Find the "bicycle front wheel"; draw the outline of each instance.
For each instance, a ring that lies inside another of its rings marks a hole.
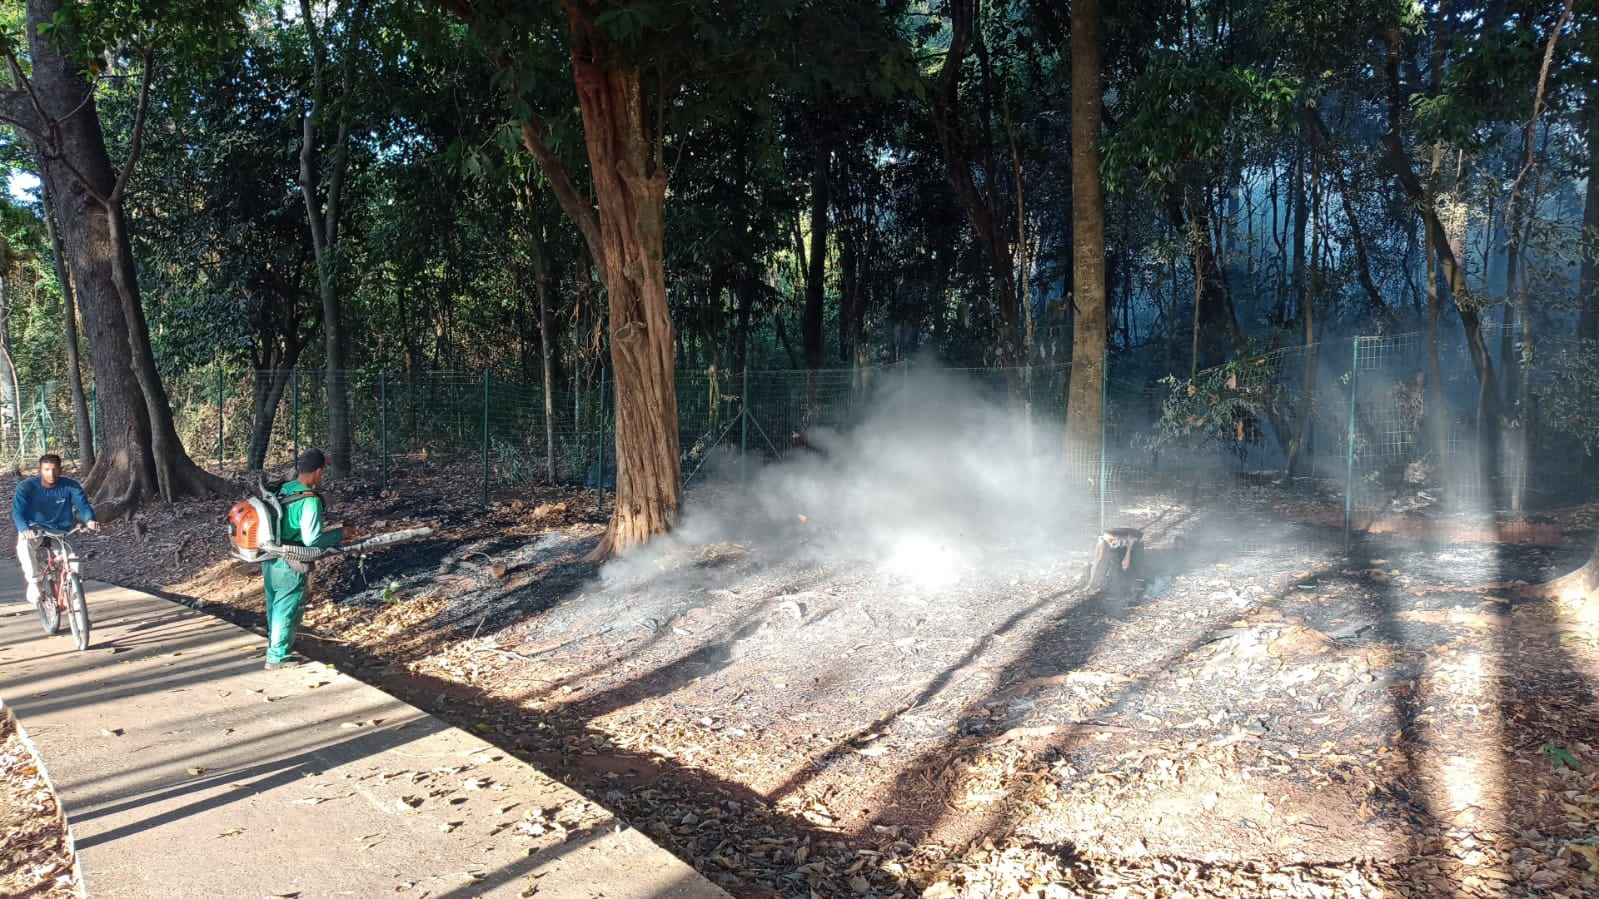
[[[68,573],[65,579],[68,603],[69,623],[78,650],[83,651],[89,647],[90,625],[85,598],[80,577],[75,573]]]
[[[37,608],[46,634],[53,635],[59,631],[61,606],[58,593],[60,583],[52,577],[44,594],[39,597]]]

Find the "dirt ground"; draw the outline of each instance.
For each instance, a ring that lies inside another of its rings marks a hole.
[[[820,564],[800,548],[811,538],[802,512],[782,538],[674,545],[625,566],[588,563],[606,514],[590,493],[519,488],[478,509],[473,486],[413,474],[392,491],[350,482],[329,487],[335,516],[359,534],[430,524],[435,536],[366,557],[320,563],[299,648],[505,747],[578,787],[740,897],[1284,896],[1575,897],[1599,895],[1599,616],[1522,589],[1579,566],[1593,545],[1596,509],[1575,508],[1510,527],[1414,514],[1377,521],[1346,557],[1335,504],[1268,485],[1208,502],[1189,491],[1150,491],[1119,523],[1146,528],[1149,548],[1138,584],[1091,592],[1083,582],[1092,540],[1072,538],[1046,559],[1005,546],[924,546],[900,568],[863,561]],[[227,502],[187,503],[114,524],[83,560],[88,577],[162,593],[251,627],[262,623],[259,571],[227,559],[221,523]],[[689,504],[727,500],[691,492]]]

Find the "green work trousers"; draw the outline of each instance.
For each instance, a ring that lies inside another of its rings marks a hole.
[[[262,564],[268,631],[268,644],[266,662],[282,662],[291,650],[302,619],[304,594],[308,583],[308,575],[293,571],[282,559],[270,559]]]

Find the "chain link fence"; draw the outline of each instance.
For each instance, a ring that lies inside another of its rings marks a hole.
[[[78,437],[71,392],[63,383],[52,380],[35,385],[21,385],[15,397],[7,396],[0,400],[0,424],[3,428],[0,450],[14,467],[26,467],[46,452],[55,452],[66,458],[76,458],[78,448]],[[93,395],[90,387],[88,407],[94,409]]]
[[[1105,387],[1102,445],[1065,449],[1059,473],[1098,503],[1100,527],[1149,489],[1179,484],[1207,502],[1223,502],[1290,477],[1295,489],[1343,502],[1346,535],[1385,513],[1436,504],[1445,509],[1524,507],[1541,499],[1528,478],[1528,459],[1556,458],[1580,466],[1599,442],[1594,348],[1556,340],[1516,349],[1516,359],[1503,359],[1503,335],[1489,328],[1483,338],[1497,372],[1527,372],[1522,401],[1506,407],[1500,441],[1485,451],[1477,375],[1464,339],[1416,334],[1384,335],[1284,348],[1205,371],[1190,379],[1142,379],[1130,363],[1112,359]],[[461,371],[340,373],[349,406],[353,473],[385,485],[435,462],[478,469],[484,501],[495,488],[552,482],[606,490],[614,484],[614,422],[607,373],[598,369],[545,389]],[[713,369],[678,372],[677,393],[683,477],[692,484],[718,456],[773,461],[808,445],[820,430],[845,431],[859,422],[874,391],[914,377],[913,366],[901,365],[836,370],[727,372]],[[320,369],[256,371],[219,364],[168,380],[167,386],[180,438],[193,459],[220,469],[281,468],[305,447],[326,444],[329,426],[328,380]],[[1028,441],[1062,446],[1070,365],[1039,365],[1026,368],[943,370],[986,400],[1026,416]],[[4,450],[21,468],[47,450],[75,459],[79,442],[69,390],[58,382],[21,388],[17,402],[6,405]]]

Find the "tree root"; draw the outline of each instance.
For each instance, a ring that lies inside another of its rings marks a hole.
[[[1577,570],[1542,584],[1531,585],[1524,592],[1543,598],[1571,603],[1599,603],[1599,565],[1595,561],[1591,561]]]
[[[119,459],[104,455],[85,478],[84,488],[92,497],[97,519],[109,521],[130,516],[146,502],[163,499],[156,484],[146,482],[125,456]],[[227,496],[233,488],[226,480],[203,470],[185,457],[173,466],[168,481],[174,499],[198,497],[202,498]]]

